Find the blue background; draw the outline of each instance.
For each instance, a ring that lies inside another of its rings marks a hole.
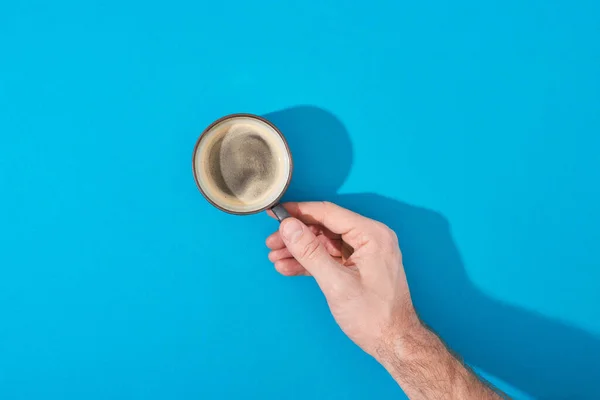
[[[180,399],[217,398],[356,399],[402,398],[402,392],[381,367],[352,344],[335,325],[313,280],[279,277],[268,261],[264,238],[277,227],[265,214],[239,218],[219,212],[202,199],[191,176],[191,152],[198,135],[212,120],[231,112],[250,112],[269,116],[289,138],[297,167],[288,199],[328,199],[384,221],[398,231],[415,303],[424,320],[479,371],[515,397],[554,398],[600,398],[600,264],[597,251],[600,238],[600,3],[596,1],[369,1],[356,4],[342,0],[231,2],[63,1],[50,2],[4,1],[0,7],[0,399]]]

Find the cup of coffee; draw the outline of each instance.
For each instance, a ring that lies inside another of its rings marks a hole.
[[[271,122],[259,116],[250,114],[233,114],[221,118],[209,125],[200,136],[194,148],[192,162],[193,174],[197,185],[201,193],[212,205],[225,212],[238,215],[248,215],[271,209],[279,221],[290,216],[279,202],[291,180],[293,165],[291,153],[285,137]]]

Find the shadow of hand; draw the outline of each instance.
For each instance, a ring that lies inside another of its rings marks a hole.
[[[600,398],[600,387],[597,383],[600,373],[600,340],[587,332],[541,315],[493,299],[473,285],[466,273],[458,250],[452,238],[449,224],[441,215],[433,211],[417,207],[375,194],[333,195],[329,200],[367,216],[384,222],[397,233],[402,251],[405,268],[415,306],[423,320],[429,325],[456,351],[470,364],[479,367],[521,390],[538,398]]]
[[[415,306],[423,320],[469,363],[538,398],[600,398],[600,386],[596,382],[600,375],[600,340],[588,332],[533,312],[504,303],[485,294],[472,283],[466,273],[459,251],[452,237],[449,222],[438,213],[376,194],[336,194],[351,168],[353,152],[349,136],[343,124],[331,113],[313,106],[300,106],[264,115],[278,126],[289,141],[295,163],[294,176],[285,198],[293,201],[316,200],[328,200],[385,223],[397,233],[402,251],[407,276]]]

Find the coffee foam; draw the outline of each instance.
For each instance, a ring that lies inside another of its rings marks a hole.
[[[285,143],[279,134],[269,125],[259,120],[248,117],[235,117],[221,122],[203,135],[196,150],[194,166],[199,184],[206,196],[219,206],[234,212],[251,212],[264,208],[276,200],[285,188],[290,172],[291,161]]]

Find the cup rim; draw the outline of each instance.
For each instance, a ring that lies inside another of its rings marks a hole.
[[[289,145],[285,137],[279,129],[271,122],[261,116],[249,113],[232,113],[224,116],[214,121],[204,129],[198,138],[195,144],[192,155],[192,170],[195,182],[198,189],[204,198],[214,207],[229,214],[238,215],[247,215],[256,214],[271,208],[277,204],[286,192],[290,184],[293,171],[293,160]],[[222,122],[234,118],[249,118],[257,120],[270,126],[281,138],[285,146],[288,155],[289,163],[289,171],[286,183],[280,194],[269,204],[259,209],[251,211],[233,211],[223,207],[213,201],[203,190],[200,185],[195,166],[196,157],[197,153],[197,149],[204,136],[216,125]]]

